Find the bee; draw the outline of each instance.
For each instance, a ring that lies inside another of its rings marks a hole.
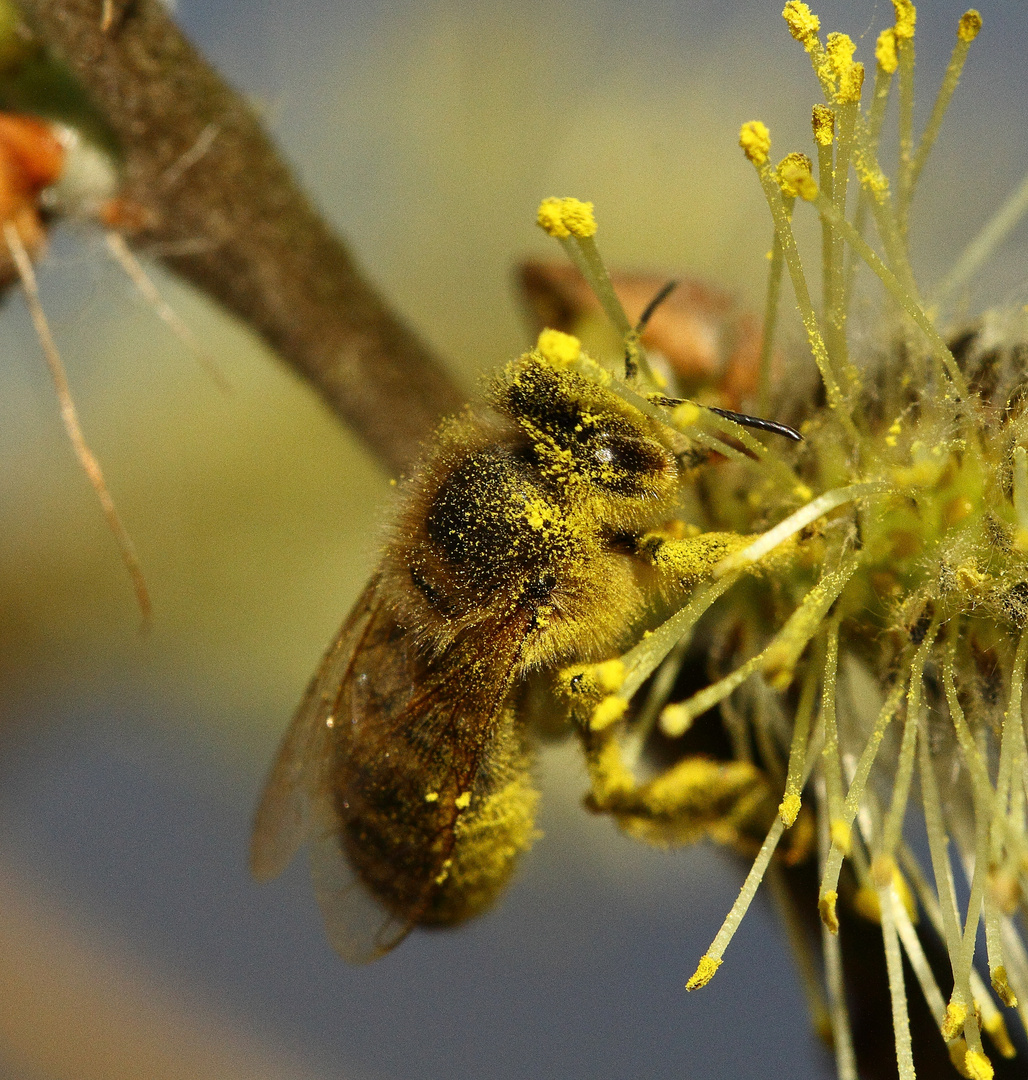
[[[318,669],[283,742],[258,811],[251,851],[251,872],[261,881],[280,874],[303,842],[309,844],[314,885],[332,945],[348,961],[369,962],[392,948],[415,926],[447,926],[477,915],[494,903],[535,835],[531,740],[524,712],[530,676],[573,662],[607,658],[620,648],[647,607],[649,566],[642,534],[673,516],[686,466],[681,435],[570,365],[555,364],[537,349],[509,365],[491,386],[486,412],[467,412],[443,424],[433,445],[406,484],[380,564]]]

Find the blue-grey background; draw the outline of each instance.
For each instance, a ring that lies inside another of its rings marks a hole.
[[[0,1074],[21,1078],[158,1077],[557,1078],[825,1076],[829,1059],[813,1037],[783,936],[764,897],[758,899],[711,986],[687,997],[682,986],[717,929],[741,880],[740,866],[707,846],[671,854],[643,850],[579,808],[585,778],[573,746],[557,748],[543,759],[542,839],[498,911],[456,933],[417,935],[373,967],[346,968],[325,945],[303,865],[258,889],[243,866],[250,818],[270,756],[309,674],[373,564],[387,483],[355,442],[249,333],[163,275],[163,292],[219,359],[234,389],[223,396],[108,262],[96,231],[66,227],[40,270],[44,301],[64,353],[85,426],[137,545],[156,605],[154,631],[140,637],[129,585],[91,494],[66,445],[39,351],[16,295],[0,311],[0,995]],[[471,2],[339,4],[335,2],[181,3],[178,16],[203,49],[255,102],[325,213],[349,238],[369,274],[454,365],[465,383],[520,350],[527,339],[510,283],[512,265],[527,254],[558,255],[532,224],[540,196],[568,193],[596,200],[607,259],[617,266],[683,270],[726,284],[759,305],[770,230],[756,181],[735,145],[741,121],[764,118],[779,152],[808,147],[814,77],[772,3]],[[1028,21],[1023,5],[993,4],[923,186],[913,241],[924,282],[932,281],[1028,168],[1023,57]],[[922,120],[941,76],[961,5],[939,1],[920,13],[918,71]],[[1022,227],[966,297],[967,306],[1024,302],[1028,236]],[[892,12],[888,2],[817,4],[823,26],[857,36],[865,59]]]

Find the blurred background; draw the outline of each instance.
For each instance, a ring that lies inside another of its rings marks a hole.
[[[257,888],[244,869],[250,819],[272,754],[308,678],[375,561],[389,481],[301,384],[247,331],[154,269],[164,295],[216,356],[233,389],[221,394],[108,259],[99,232],[67,227],[56,233],[39,282],[87,432],[136,545],[154,600],[154,629],[142,636],[129,582],[90,489],[67,445],[38,346],[16,291],[0,311],[0,993],[0,1075],[21,1080],[108,1077],[570,1078],[827,1076],[830,1058],[812,1035],[784,937],[765,898],[755,903],[712,985],[686,998],[683,987],[732,902],[745,868],[709,846],[671,853],[644,850],[580,808],[585,772],[572,745],[548,750],[541,764],[544,833],[498,911],[454,933],[417,934],[371,968],[348,968],[327,948],[302,859],[276,883]],[[573,194],[597,202],[601,250],[616,268],[683,272],[727,286],[759,309],[771,231],[757,183],[735,142],[741,121],[760,117],[771,127],[776,156],[809,146],[809,110],[817,91],[807,58],[780,20],[781,2],[531,0],[513,7],[490,0],[340,4],[324,0],[181,3],[178,18],[211,60],[253,99],[310,191],[386,295],[448,357],[471,394],[479,374],[516,355],[529,339],[511,276],[519,259],[560,254],[533,225],[540,196]],[[1028,8],[993,2],[922,186],[912,239],[923,282],[936,280],[1027,169],[1024,53]],[[963,299],[967,308],[1026,302],[1027,229],[1018,229]],[[928,115],[962,5],[937,0],[918,24],[919,116]],[[818,3],[824,30],[849,31],[866,61],[893,11],[886,1]]]

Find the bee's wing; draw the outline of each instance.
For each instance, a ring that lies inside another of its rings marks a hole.
[[[472,663],[459,648],[453,648],[428,661],[383,602],[377,576],[364,592],[308,688],[275,762],[258,814],[251,849],[251,870],[258,879],[272,878],[286,866],[302,843],[309,844],[313,883],[329,938],[336,951],[351,963],[374,961],[401,941],[431,903],[450,848],[444,843],[423,866],[403,913],[390,912],[353,870],[344,843],[333,768],[338,768],[340,747],[359,746],[367,761],[382,761],[403,746],[409,754],[431,760],[443,745],[450,775],[438,778],[441,789],[457,776],[474,777],[481,746],[453,735],[466,716],[478,717],[484,732],[502,705],[524,639],[523,617],[499,620],[494,633],[480,630],[480,638],[489,642],[494,661],[486,672]],[[452,843],[456,812],[438,824]],[[472,651],[481,647],[477,636]]]
[[[341,844],[341,828],[333,816],[310,842],[311,876],[326,932],[332,946],[347,962],[355,964],[369,963],[391,950],[409,933],[414,924],[411,919],[398,917],[381,905],[356,874]]]
[[[326,811],[319,805],[325,801],[328,770],[332,755],[331,732],[328,722],[334,715],[340,694],[354,657],[379,605],[377,574],[367,586],[311,681],[280,748],[266,784],[256,817],[250,850],[250,870],[258,881],[268,881],[285,869],[302,843],[312,838],[312,831],[326,827]]]

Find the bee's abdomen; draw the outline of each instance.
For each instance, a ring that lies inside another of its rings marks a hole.
[[[360,745],[343,748],[337,775],[336,801],[342,827],[342,839],[353,869],[380,903],[396,917],[422,923],[448,924],[461,921],[482,911],[496,899],[511,874],[518,853],[531,845],[536,794],[529,780],[526,755],[509,722],[503,721],[487,749],[487,759],[472,778],[461,779],[464,770],[455,762],[450,741],[442,740],[429,761],[417,732],[407,732],[382,755],[365,755]]]

